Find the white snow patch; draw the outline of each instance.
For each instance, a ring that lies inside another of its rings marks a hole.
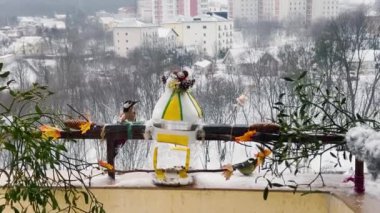
[[[364,160],[365,152],[365,142],[369,136],[375,132],[374,130],[368,127],[363,126],[359,126],[357,127],[351,128],[346,134],[347,148],[360,160]]]

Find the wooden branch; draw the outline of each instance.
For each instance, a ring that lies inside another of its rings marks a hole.
[[[289,134],[271,133],[261,132],[257,132],[252,139],[252,141],[257,142],[264,143],[277,141],[281,138],[286,141],[292,137],[292,143],[299,143],[307,141],[315,140],[320,141],[325,144],[340,144],[344,142],[344,135],[334,135],[312,134],[305,134],[300,138],[296,139],[294,134]],[[203,139],[199,134],[197,140],[203,140],[234,141],[234,138],[242,135],[250,129],[250,126],[238,125],[234,126],[228,125],[206,125],[202,127],[205,134]],[[69,131],[65,131],[61,132],[61,138],[66,139],[105,139],[101,137],[101,133],[104,126],[102,125],[94,125],[87,133],[81,134],[79,130]],[[117,134],[119,139],[128,139],[127,133],[128,131],[128,126],[120,124],[105,125],[105,130],[106,136]],[[145,128],[145,124],[134,124],[132,127],[132,134],[131,139],[144,139]]]
[[[119,174],[136,173],[151,173],[155,172],[155,170],[139,169],[136,169],[132,170],[116,170],[110,171],[106,170],[106,172],[110,172]],[[228,169],[209,169],[211,170],[203,169],[197,169],[195,170],[188,170],[187,174],[188,173],[212,173],[223,172],[227,170]]]

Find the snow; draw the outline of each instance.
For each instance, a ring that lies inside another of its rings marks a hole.
[[[66,29],[66,25],[65,22],[61,21],[58,21],[50,19],[43,19],[45,20],[41,20],[42,25],[44,28],[48,28],[50,29],[55,28],[61,30],[62,30]]]
[[[210,64],[211,66],[211,62],[208,60],[201,60],[203,61],[199,61],[195,63],[195,67],[196,66],[203,68],[207,68]]]
[[[225,64],[227,59],[231,59],[233,60],[235,64],[248,64],[255,63],[262,57],[265,52],[260,50],[247,48],[234,48],[229,50],[225,57],[224,62]]]
[[[378,132],[371,134],[367,139],[365,145],[366,153],[365,160],[367,164],[368,171],[372,174],[373,178],[375,179],[377,178],[379,173],[380,173],[380,132]]]
[[[359,159],[366,162],[367,168],[370,173],[375,180],[380,172],[380,132],[377,132],[368,127],[358,126],[353,128],[352,128],[347,132],[346,137],[347,145],[349,150]]]
[[[358,62],[360,58],[361,62],[373,62],[377,61],[380,55],[380,50],[377,50],[369,49],[367,50],[363,50],[358,53],[357,50],[354,54],[352,60],[354,62]]]
[[[19,17],[17,18],[19,22],[19,27],[29,27],[33,26],[37,27],[38,26],[50,29],[55,28],[61,30],[62,30],[66,29],[66,25],[62,16],[58,15],[59,19],[54,18],[40,17]]]
[[[9,37],[2,32],[0,30],[0,41],[9,40]]]
[[[226,180],[222,174],[223,173],[197,173],[191,174],[195,180],[191,188],[202,189],[238,189],[259,190],[263,190],[268,184],[267,180],[262,177],[263,172],[260,173],[256,172],[251,176],[245,176],[236,171],[235,171],[230,180]],[[91,187],[101,187],[118,188],[122,187],[139,188],[158,188],[153,183],[153,173],[136,172],[116,175],[115,181],[109,178],[107,174],[99,175],[91,179]],[[354,194],[354,184],[351,182],[343,183],[345,176],[341,174],[324,174],[323,177],[325,185],[324,187],[320,178],[318,178],[312,185],[312,189],[331,192],[344,192],[348,194]],[[293,185],[293,183],[288,180],[294,181],[298,184],[307,184],[316,177],[316,174],[310,173],[295,176],[291,174],[285,175],[284,180],[268,175],[266,177],[273,183],[277,183],[285,185]],[[366,194],[380,200],[380,181],[373,181],[367,175],[365,179],[366,189]],[[280,188],[272,188],[274,189],[288,191],[286,190],[292,191],[292,188],[284,186]],[[308,191],[310,187],[303,186],[299,186],[298,191]]]
[[[374,130],[368,127],[363,126],[360,126],[349,129],[349,130],[346,134],[346,138],[348,149],[360,160],[364,160],[365,152],[366,152],[365,147],[365,143],[368,137],[375,132]]]
[[[248,47],[248,43],[244,41],[244,38],[242,32],[238,31],[234,31],[233,34],[233,48],[241,48]]]
[[[61,20],[65,20],[66,18],[66,14],[56,14],[53,16],[57,19]]]
[[[161,28],[161,27],[157,29],[158,37],[161,38],[167,38],[171,35],[169,34],[174,30],[167,28]]]

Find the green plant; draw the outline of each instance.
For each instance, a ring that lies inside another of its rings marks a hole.
[[[11,209],[15,212],[25,212],[29,211],[38,212],[71,212],[104,212],[103,205],[96,198],[93,193],[89,190],[85,181],[89,177],[84,170],[92,166],[90,164],[67,156],[64,143],[58,142],[50,137],[45,137],[41,133],[38,128],[43,123],[49,123],[53,125],[60,124],[59,116],[44,109],[40,105],[46,98],[52,94],[46,87],[34,83],[30,89],[23,91],[17,90],[13,80],[6,81],[11,72],[1,72],[2,64],[0,64],[0,96],[2,100],[0,104],[0,152],[7,156],[7,160],[0,169],[0,183],[2,190],[0,193],[0,212],[6,211]],[[84,202],[87,209],[79,206],[79,202]],[[74,165],[73,161],[83,163]],[[57,197],[62,197],[61,202]]]
[[[380,127],[380,123],[375,120],[376,113],[370,118],[352,113],[348,104],[346,94],[336,87],[331,90],[327,89],[322,82],[310,77],[306,72],[302,72],[299,76],[283,78],[289,85],[288,94],[284,93],[280,94],[278,102],[275,103],[274,108],[278,111],[276,123],[280,124],[280,130],[281,134],[279,140],[271,144],[273,155],[266,174],[258,178],[267,178],[268,185],[264,191],[264,199],[267,199],[269,188],[286,186],[294,189],[294,193],[301,186],[305,186],[312,190],[311,186],[319,177],[324,185],[321,167],[315,178],[308,183],[304,184],[299,184],[294,181],[286,181],[282,176],[287,172],[297,175],[302,168],[309,167],[311,162],[318,159],[321,166],[322,163],[322,155],[329,152],[336,160],[335,168],[340,165],[341,156],[345,159],[352,159],[352,154],[346,154],[344,135],[349,129],[359,124],[365,124],[376,129]],[[265,177],[267,173],[283,179],[283,183],[272,183],[271,179]],[[340,136],[341,141],[332,141],[328,144],[321,141],[333,135]]]

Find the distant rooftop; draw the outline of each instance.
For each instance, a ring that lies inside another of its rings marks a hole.
[[[158,26],[150,23],[146,23],[138,20],[134,18],[125,18],[127,19],[117,20],[118,24],[117,23],[117,28],[123,28],[127,27],[131,28],[146,27],[156,27]]]
[[[227,19],[223,17],[214,14],[212,15],[208,15],[205,14],[201,15],[192,17],[188,16],[178,16],[171,20],[169,20],[165,23],[171,23],[196,22],[217,22],[228,21],[231,19]]]

